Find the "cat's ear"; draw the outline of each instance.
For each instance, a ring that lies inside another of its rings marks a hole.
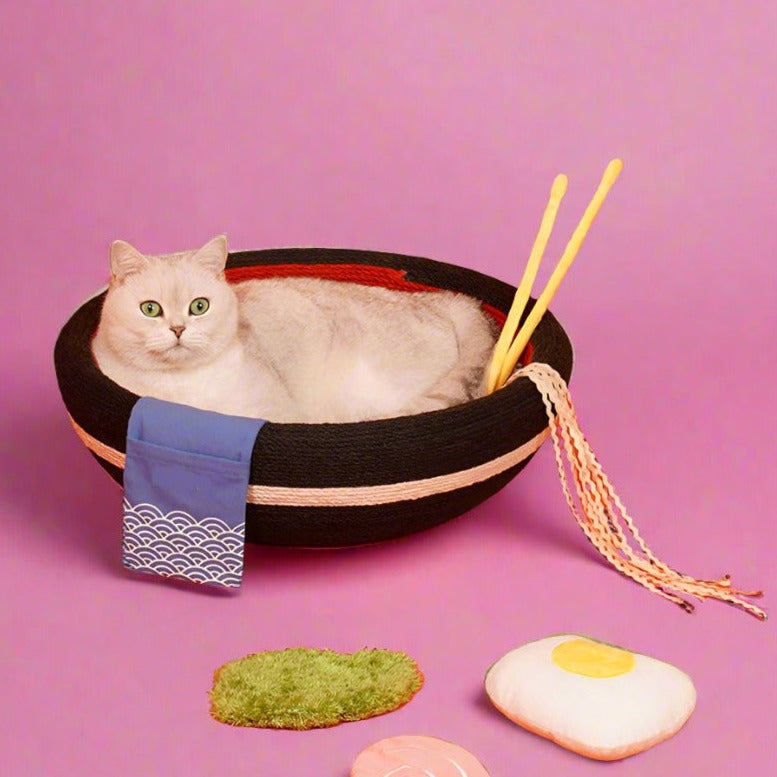
[[[206,270],[216,275],[223,273],[227,259],[228,254],[227,239],[225,235],[219,235],[211,240],[207,243],[195,253],[194,260],[198,263]]]
[[[116,240],[111,244],[110,255],[110,261],[112,277],[114,280],[120,283],[128,276],[140,272],[147,267],[148,263],[146,258],[130,244],[121,240]]]

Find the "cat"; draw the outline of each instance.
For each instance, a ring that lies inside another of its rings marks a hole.
[[[268,278],[228,284],[224,274],[228,251],[226,238],[220,235],[196,250],[158,256],[144,255],[123,240],[112,243],[110,257],[111,277],[91,351],[102,373],[131,392],[228,414],[262,418],[273,422],[342,423],[409,415],[445,408],[481,396],[485,390],[485,370],[495,342],[496,327],[473,298],[447,291],[407,292],[314,278]]]

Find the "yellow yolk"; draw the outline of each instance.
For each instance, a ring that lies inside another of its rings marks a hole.
[[[630,672],[635,666],[635,656],[631,652],[600,643],[581,639],[573,639],[561,643],[554,648],[551,654],[551,658],[556,665],[568,672],[594,678],[606,678],[618,676]]]

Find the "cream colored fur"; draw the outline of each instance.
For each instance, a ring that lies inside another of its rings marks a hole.
[[[114,242],[111,251],[111,280],[92,351],[104,374],[132,392],[206,409],[282,422],[348,422],[413,414],[455,405],[482,394],[485,368],[494,343],[494,328],[475,300],[448,292],[405,292],[309,278],[283,278],[248,281],[232,286],[223,279],[228,246],[224,237],[215,238],[199,250],[161,256],[145,256],[123,241]],[[191,301],[201,296],[210,301],[207,313],[197,316],[188,313]],[[139,306],[150,299],[162,306],[160,317],[146,317]]]

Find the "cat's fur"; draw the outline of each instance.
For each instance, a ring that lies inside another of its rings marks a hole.
[[[198,250],[160,256],[145,256],[121,240],[111,247],[111,280],[92,348],[98,366],[109,377],[132,392],[217,411],[283,422],[347,422],[407,415],[451,406],[483,394],[485,368],[495,340],[494,326],[474,299],[449,292],[405,292],[311,278],[277,278],[229,284],[223,278],[228,246],[222,235]],[[160,303],[163,314],[152,319],[144,315],[139,306],[148,299]],[[197,316],[188,313],[191,301],[204,296],[210,303],[207,313]]]

